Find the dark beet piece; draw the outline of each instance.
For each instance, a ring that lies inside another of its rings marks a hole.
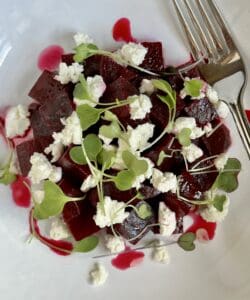
[[[117,79],[121,76],[126,79],[129,80],[130,80],[134,79],[137,75],[136,73],[131,70],[116,63],[115,61],[108,57],[104,56],[101,58],[100,67],[100,74],[104,79],[105,83],[107,84],[111,83]]]
[[[31,167],[30,158],[33,154],[35,152],[40,152],[38,148],[36,146],[33,139],[29,141],[26,141],[18,145],[17,145],[16,149],[17,155],[18,160],[22,175],[25,176],[27,176],[29,172]]]
[[[157,73],[158,72],[160,72],[164,70],[164,64],[162,47],[162,43],[160,42],[143,42],[142,45],[148,49],[148,51],[143,62],[140,66],[145,69],[150,70]]]
[[[100,66],[101,60],[103,56],[99,55],[93,55],[85,60],[84,69],[84,73],[86,77],[90,76],[99,75],[100,73]]]
[[[82,184],[82,183],[91,173],[89,169],[88,165],[79,165],[72,161],[69,154],[70,149],[69,147],[57,162],[57,165],[61,167],[62,167],[64,173],[78,184]]]
[[[202,141],[206,148],[209,154],[212,156],[213,155],[217,155],[226,152],[229,148],[231,144],[231,140],[230,133],[229,129],[223,124],[210,136],[208,137],[202,137]]]
[[[74,63],[74,59],[73,58],[74,54],[70,53],[71,54],[66,54],[62,55],[62,62],[66,63],[68,65],[72,65],[70,64]]]
[[[112,182],[106,182],[108,183],[104,183],[103,187],[104,193],[106,196],[110,196],[111,198],[119,201],[126,202],[128,201],[136,195],[136,191],[135,189],[131,189],[126,191],[121,191],[116,188],[114,183]]]
[[[138,216],[134,210],[132,210],[127,218],[122,224],[117,224],[114,226],[116,231],[120,234],[126,239],[128,240],[134,238],[143,231],[146,227],[147,226],[154,223],[155,221],[154,217],[153,215],[149,217],[144,220],[138,217]],[[151,228],[148,228],[141,236],[131,242],[132,244],[136,244],[147,232],[151,230]],[[146,203],[143,200],[136,205],[137,208],[141,205]]]
[[[72,84],[63,85],[58,81],[54,79],[55,75],[54,73],[48,71],[44,71],[38,79],[37,81],[29,93],[29,96],[42,104],[47,102],[50,106],[55,101],[69,102],[70,103],[73,97],[73,88],[74,88]]]
[[[188,199],[193,200],[201,200],[203,197],[203,193],[199,184],[196,179],[190,173],[186,171],[182,172],[179,178],[179,183],[180,195]]]
[[[203,98],[205,99],[197,100],[192,100],[192,102],[187,106],[186,106],[184,110],[186,114],[190,117],[194,117],[195,118],[198,125],[205,125],[209,122],[213,121],[217,116],[216,110],[215,109],[208,99],[209,98]]]
[[[183,89],[184,83],[183,85],[183,80],[179,74],[173,74],[169,75],[166,75],[164,76],[164,80],[168,81],[174,90],[179,92]],[[178,70],[172,67],[169,67],[165,69],[164,72],[169,73],[173,72],[178,73]]]
[[[157,96],[158,95],[154,94],[151,97],[152,106],[153,106],[149,115],[149,117],[152,122],[152,123],[156,125],[159,131],[163,131],[167,125],[169,120],[169,110],[166,104],[161,101]]]
[[[146,200],[153,198],[159,195],[161,193],[158,190],[151,186],[150,185],[142,184],[142,185],[139,191],[143,196],[143,199]]]
[[[90,204],[87,198],[83,199],[85,200],[80,201],[67,203],[64,208],[63,213],[63,218],[76,241],[78,241],[99,231],[100,229],[101,228],[97,227],[93,219],[93,217],[96,211],[94,207],[90,205]]]
[[[68,178],[64,176],[58,184],[65,194],[70,197],[82,197],[83,195],[83,194],[79,188],[79,186],[74,182]]]

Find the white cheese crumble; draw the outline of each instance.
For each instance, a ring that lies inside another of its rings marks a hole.
[[[207,134],[208,134],[213,130],[212,125],[210,122],[206,124],[203,129],[206,135]]]
[[[222,101],[219,101],[215,107],[217,112],[218,116],[223,119],[227,118],[228,115],[230,111],[228,105]]]
[[[147,113],[150,113],[152,106],[151,100],[150,99],[147,95],[141,94],[138,97],[137,95],[129,97],[128,100],[133,100],[133,102],[129,105],[130,109],[130,115],[132,120],[143,119],[146,117]]]
[[[168,172],[164,173],[159,170],[155,168],[154,167],[151,181],[151,182],[154,188],[163,193],[169,192],[170,191],[173,193],[175,193],[177,189],[177,178],[175,174],[173,173]]]
[[[128,133],[128,141],[132,151],[135,152],[135,151],[144,149],[148,144],[148,140],[153,137],[155,124],[145,123],[141,125],[138,125],[134,130],[132,127],[128,126],[127,131],[128,129],[127,135]]]
[[[45,194],[43,186],[43,182],[38,183],[40,184],[32,184],[31,187],[31,191],[32,199],[35,203],[40,204],[41,204],[45,196]]]
[[[64,147],[62,141],[62,135],[55,132],[52,135],[52,136],[54,140],[49,146],[44,149],[44,152],[47,154],[51,153],[52,157],[51,162],[55,162],[59,159],[63,152]]]
[[[200,215],[201,213],[202,218],[208,222],[222,222],[228,214],[230,201],[227,195],[227,198],[223,205],[223,211],[221,212],[216,209],[213,205],[209,205],[209,206],[200,210]]]
[[[113,200],[109,197],[105,195],[103,202],[103,203],[98,202],[97,207],[96,215],[93,218],[97,226],[101,228],[108,227],[112,225],[113,224],[123,223],[124,220],[128,217],[129,213],[125,211],[125,207],[123,202],[118,202],[117,200]]]
[[[93,175],[89,175],[83,182],[80,189],[82,192],[86,192],[93,188],[97,185],[97,181],[96,178],[93,177]]]
[[[166,246],[160,246],[164,244],[163,243],[162,241],[158,241],[156,245],[153,250],[152,257],[153,260],[160,263],[169,264],[170,262],[170,256]]]
[[[76,63],[76,62],[69,66],[65,63],[64,64],[63,62],[59,64],[59,73],[54,78],[62,84],[68,84],[69,82],[76,83],[79,81],[79,78],[81,74],[83,71],[83,65]]]
[[[57,182],[61,180],[62,174],[62,170],[60,167],[56,167],[51,164],[46,157],[46,156],[40,153],[35,152],[30,158],[31,168],[29,172],[28,176],[33,184],[38,184],[42,181],[48,179],[54,182]]]
[[[203,156],[203,152],[201,148],[200,148],[194,144],[190,144],[190,146],[184,147],[182,147],[182,151],[183,155],[187,160],[189,163],[193,163],[195,161],[199,158]]]
[[[74,40],[77,47],[78,46],[82,44],[92,44],[94,42],[92,38],[91,38],[86,34],[78,32],[78,34],[77,32],[74,36]]]
[[[217,102],[218,104],[219,98],[217,91],[210,86],[208,86],[206,93],[207,96],[211,104],[212,103],[214,106]]]
[[[152,177],[154,164],[151,160],[147,158],[143,158],[143,160],[147,161],[148,165],[148,168],[145,174],[144,174],[137,176],[132,186],[132,188],[137,188],[135,189],[139,190],[141,186],[141,182],[142,184],[146,179],[150,179]]]
[[[117,253],[121,252],[125,250],[125,243],[123,239],[118,236],[108,235],[105,238],[105,245],[108,250],[112,253]]]
[[[176,120],[173,127],[173,132],[176,136],[177,135],[184,129],[190,129],[191,131],[190,139],[195,139],[199,138],[205,134],[205,131],[201,128],[196,126],[196,122],[195,118],[191,117],[180,117],[176,119]]]
[[[121,54],[122,58],[129,64],[135,65],[137,66],[141,64],[144,60],[148,50],[143,45],[135,43],[130,42],[122,46],[122,47],[118,53]]]
[[[176,217],[175,212],[171,211],[165,204],[164,202],[160,202],[159,206],[158,217],[158,221],[160,224],[160,234],[164,236],[169,237],[172,235],[176,228]]]
[[[98,75],[93,76],[95,77],[87,77],[86,84],[87,82],[87,89],[90,99],[80,99],[74,98],[74,102],[76,105],[80,105],[87,104],[90,106],[95,107],[99,102],[100,97],[101,97],[106,89],[106,85],[104,81],[102,76]]]
[[[27,107],[23,105],[19,104],[21,105],[14,106],[9,108],[6,115],[5,122],[6,137],[9,138],[14,138],[14,137],[19,135],[23,135],[30,125],[30,121],[28,117],[30,116],[30,114]]]
[[[228,159],[228,155],[225,153],[224,153],[220,155],[214,160],[214,164],[216,168],[216,169],[220,171],[223,170],[226,164]]]
[[[145,79],[144,78],[141,82],[140,89],[139,88],[140,92],[140,93],[145,94],[152,95],[155,90],[154,85],[153,85],[151,80]]]
[[[96,263],[94,267],[90,272],[89,274],[91,283],[96,286],[98,286],[103,285],[106,281],[108,277],[108,273],[103,265]]]
[[[58,218],[54,220],[53,220],[51,224],[49,235],[53,240],[61,240],[66,239],[70,237],[70,234],[67,227],[63,222],[63,221]]]

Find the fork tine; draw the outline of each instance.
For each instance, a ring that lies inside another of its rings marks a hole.
[[[184,30],[188,41],[191,49],[192,54],[194,58],[194,59],[199,60],[201,57],[201,53],[200,48],[190,28],[178,3],[177,0],[173,0],[173,3],[179,19],[182,26]]]

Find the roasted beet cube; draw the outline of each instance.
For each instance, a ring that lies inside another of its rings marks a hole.
[[[158,190],[148,184],[142,184],[140,189],[139,191],[142,195],[144,200],[152,199],[153,198],[159,195],[161,193]]]
[[[184,110],[186,114],[190,117],[191,117],[195,118],[198,125],[205,125],[209,122],[213,121],[217,116],[217,115],[216,111],[214,107],[207,98],[204,98],[200,100],[192,100],[190,104],[186,106]]]
[[[20,144],[16,147],[17,156],[18,160],[22,175],[25,176],[27,176],[29,172],[31,167],[30,158],[33,154],[35,152],[40,152],[40,150],[35,144],[34,140],[29,140],[31,141],[26,141]]]
[[[117,232],[123,236],[126,240],[135,239],[130,243],[136,244],[149,230],[150,232],[150,228],[149,227],[146,231],[145,229],[148,225],[152,224],[156,221],[153,215],[145,219],[141,219],[134,210],[132,210],[127,218],[122,224],[116,224],[114,227]],[[137,208],[141,205],[146,203],[143,200],[136,205]],[[141,233],[142,233],[137,239],[136,237]],[[143,233],[141,232],[145,230]]]
[[[169,119],[169,111],[168,106],[159,99],[156,94],[153,94],[151,97],[152,106],[153,106],[149,115],[149,117],[153,124],[155,124],[160,131],[163,131],[166,127],[168,123]]]
[[[87,77],[89,76],[100,75],[100,66],[101,60],[103,56],[99,55],[93,55],[85,60],[84,71],[85,76]]]
[[[72,65],[70,64],[74,63],[74,58],[73,60],[74,54],[70,53],[71,54],[66,54],[62,55],[62,62],[67,64],[68,65]]]
[[[70,197],[79,197],[83,196],[83,194],[80,189],[78,185],[71,179],[68,178],[64,176],[58,184],[65,194],[66,195]]]
[[[201,191],[202,189],[194,176],[188,172],[187,171],[183,171],[179,177],[179,186],[180,194],[181,196],[190,200],[201,200],[203,197],[203,192]]]
[[[81,184],[91,173],[89,169],[88,165],[79,165],[72,161],[69,154],[70,149],[69,147],[57,162],[57,165],[61,167],[62,167],[63,171],[66,175],[67,176],[73,180],[78,184]]]
[[[73,85],[71,84],[63,85],[58,81],[54,79],[55,75],[54,73],[48,71],[44,71],[38,79],[37,81],[29,93],[29,96],[42,104],[44,103],[48,103],[50,105],[55,101],[70,102],[72,100],[73,96]]]
[[[230,133],[229,129],[223,124],[221,124],[219,128],[216,130],[215,130],[213,134],[208,137],[204,136],[203,138],[202,136],[202,141],[206,148],[208,152],[211,156],[213,155],[217,155],[223,153],[225,153],[229,148],[231,144],[231,140]]]
[[[148,51],[143,62],[140,66],[145,69],[150,70],[157,73],[158,72],[160,72],[164,70],[164,63],[162,47],[162,43],[160,42],[143,42],[142,45],[148,49]]]
[[[170,74],[166,74],[164,77],[164,80],[168,81],[173,89],[178,92],[179,92],[183,89],[184,85],[184,83],[182,77],[178,74],[178,70],[174,68],[170,67],[167,68],[163,71],[167,73],[169,72]],[[174,72],[177,74],[171,74],[172,73],[170,72]]]
[[[89,201],[85,197],[85,199],[81,201],[71,202],[67,203],[64,208],[63,212],[63,216],[64,220],[76,241],[78,241],[95,233],[99,231],[100,229],[95,223],[93,219],[93,217],[96,212],[95,208],[94,207],[90,205]]]
[[[104,56],[101,58],[100,67],[100,74],[103,78],[106,84],[107,84],[111,83],[117,79],[121,76],[126,79],[129,80],[135,79],[134,78],[138,75],[133,71],[116,63],[115,61],[108,57]]]

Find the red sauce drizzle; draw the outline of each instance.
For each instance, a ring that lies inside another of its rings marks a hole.
[[[193,224],[185,231],[187,232],[191,232],[196,233],[199,229],[203,229],[207,232],[209,240],[211,240],[214,238],[217,225],[216,223],[212,222],[208,222],[204,220],[201,216],[195,213],[190,213],[189,215],[193,220]]]
[[[130,20],[126,18],[121,18],[114,24],[113,29],[113,37],[115,41],[123,41],[128,43],[129,42],[136,42],[136,40],[132,35],[131,31],[131,27]]]
[[[18,176],[16,181],[11,184],[10,186],[12,193],[12,197],[16,205],[22,207],[26,208],[30,206],[31,202],[31,197],[29,189],[25,186],[24,182],[26,182],[29,186],[29,181],[27,178],[20,176]]]
[[[250,123],[250,110],[246,110],[246,113],[249,121]]]
[[[112,265],[117,268],[121,270],[125,270],[131,267],[133,267],[141,263],[142,262],[145,255],[143,252],[131,250],[128,247],[124,252],[116,256],[112,261]]]
[[[73,246],[72,243],[65,241],[57,241],[43,236],[40,231],[37,220],[35,220],[32,216],[32,210],[31,210],[29,218],[30,232],[32,233],[33,230],[31,229],[33,228],[36,234],[40,239],[41,242],[45,245],[51,250],[57,254],[62,256],[66,256],[70,255],[72,250],[73,250]],[[65,249],[66,251],[66,252],[64,251]]]
[[[60,46],[56,45],[52,45],[48,47],[44,49],[43,49],[39,56],[38,61],[38,66],[41,70],[45,70],[52,71],[56,70],[58,66],[61,61],[61,58],[64,52],[64,49]]]

